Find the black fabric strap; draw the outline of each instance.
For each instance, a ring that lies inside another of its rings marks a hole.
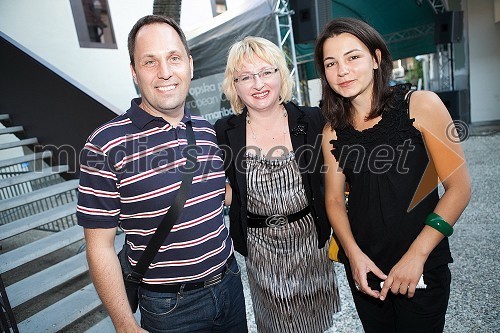
[[[194,173],[198,167],[196,146],[196,142],[191,122],[186,123],[186,131],[188,146],[185,150],[187,161],[185,166],[181,168],[182,176],[182,182],[174,201],[165,215],[163,219],[134,268],[132,272],[127,276],[127,280],[132,281],[136,283],[140,283],[146,271],[157,253],[163,242],[175,223],[178,219],[186,201],[192,181]]]

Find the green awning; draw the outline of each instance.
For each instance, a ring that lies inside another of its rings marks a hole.
[[[392,56],[395,60],[419,55],[432,53],[436,52],[436,46],[434,40],[434,36],[435,12],[429,1],[421,0],[332,0],[332,14],[333,18],[342,17],[353,17],[361,19],[368,23],[381,33],[386,41]],[[312,53],[314,49],[314,42],[306,44],[297,44],[296,48],[299,63],[302,56],[307,55]],[[312,72],[314,67],[309,63],[307,63],[308,78],[316,77]],[[305,60],[312,58],[306,56]]]
[[[362,0],[332,0],[332,13],[334,18],[339,17],[355,17],[363,20],[371,25],[384,36],[394,59],[399,59],[424,54],[432,53],[436,51],[436,46],[434,42],[434,33],[435,13],[429,1],[420,0],[374,0],[370,1]]]

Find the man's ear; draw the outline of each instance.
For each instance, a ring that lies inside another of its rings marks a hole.
[[[131,63],[130,66],[130,67],[133,78],[135,84],[138,85],[138,84],[135,71],[134,67]]]
[[[377,69],[378,69],[381,62],[381,53],[380,49],[376,49],[375,52],[376,58],[374,58],[374,67],[372,68]]]
[[[191,55],[189,55],[190,63],[191,75],[191,79],[193,78],[194,74],[194,66],[193,59]]]

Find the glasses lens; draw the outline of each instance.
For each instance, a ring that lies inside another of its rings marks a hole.
[[[249,82],[251,80],[251,76],[249,75],[243,75],[239,77],[239,81],[242,82]]]
[[[266,79],[270,78],[273,74],[277,72],[279,70],[276,68],[269,68],[265,69],[260,72],[253,74],[243,74],[233,80],[237,83],[243,84],[247,84],[251,82],[253,77],[258,76],[262,79]]]
[[[266,69],[262,71],[260,76],[262,77],[260,78],[268,78],[272,76],[272,74],[276,73],[275,72],[275,69],[268,68],[270,69]]]

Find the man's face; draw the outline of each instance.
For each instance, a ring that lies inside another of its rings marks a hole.
[[[170,122],[181,119],[184,113],[184,106],[193,73],[193,64],[192,57],[188,55],[178,34],[170,25],[162,23],[155,23],[142,27],[137,34],[134,53],[135,65],[131,67],[134,80],[138,86],[142,96],[142,102],[140,106],[147,112],[154,116],[161,117]]]

